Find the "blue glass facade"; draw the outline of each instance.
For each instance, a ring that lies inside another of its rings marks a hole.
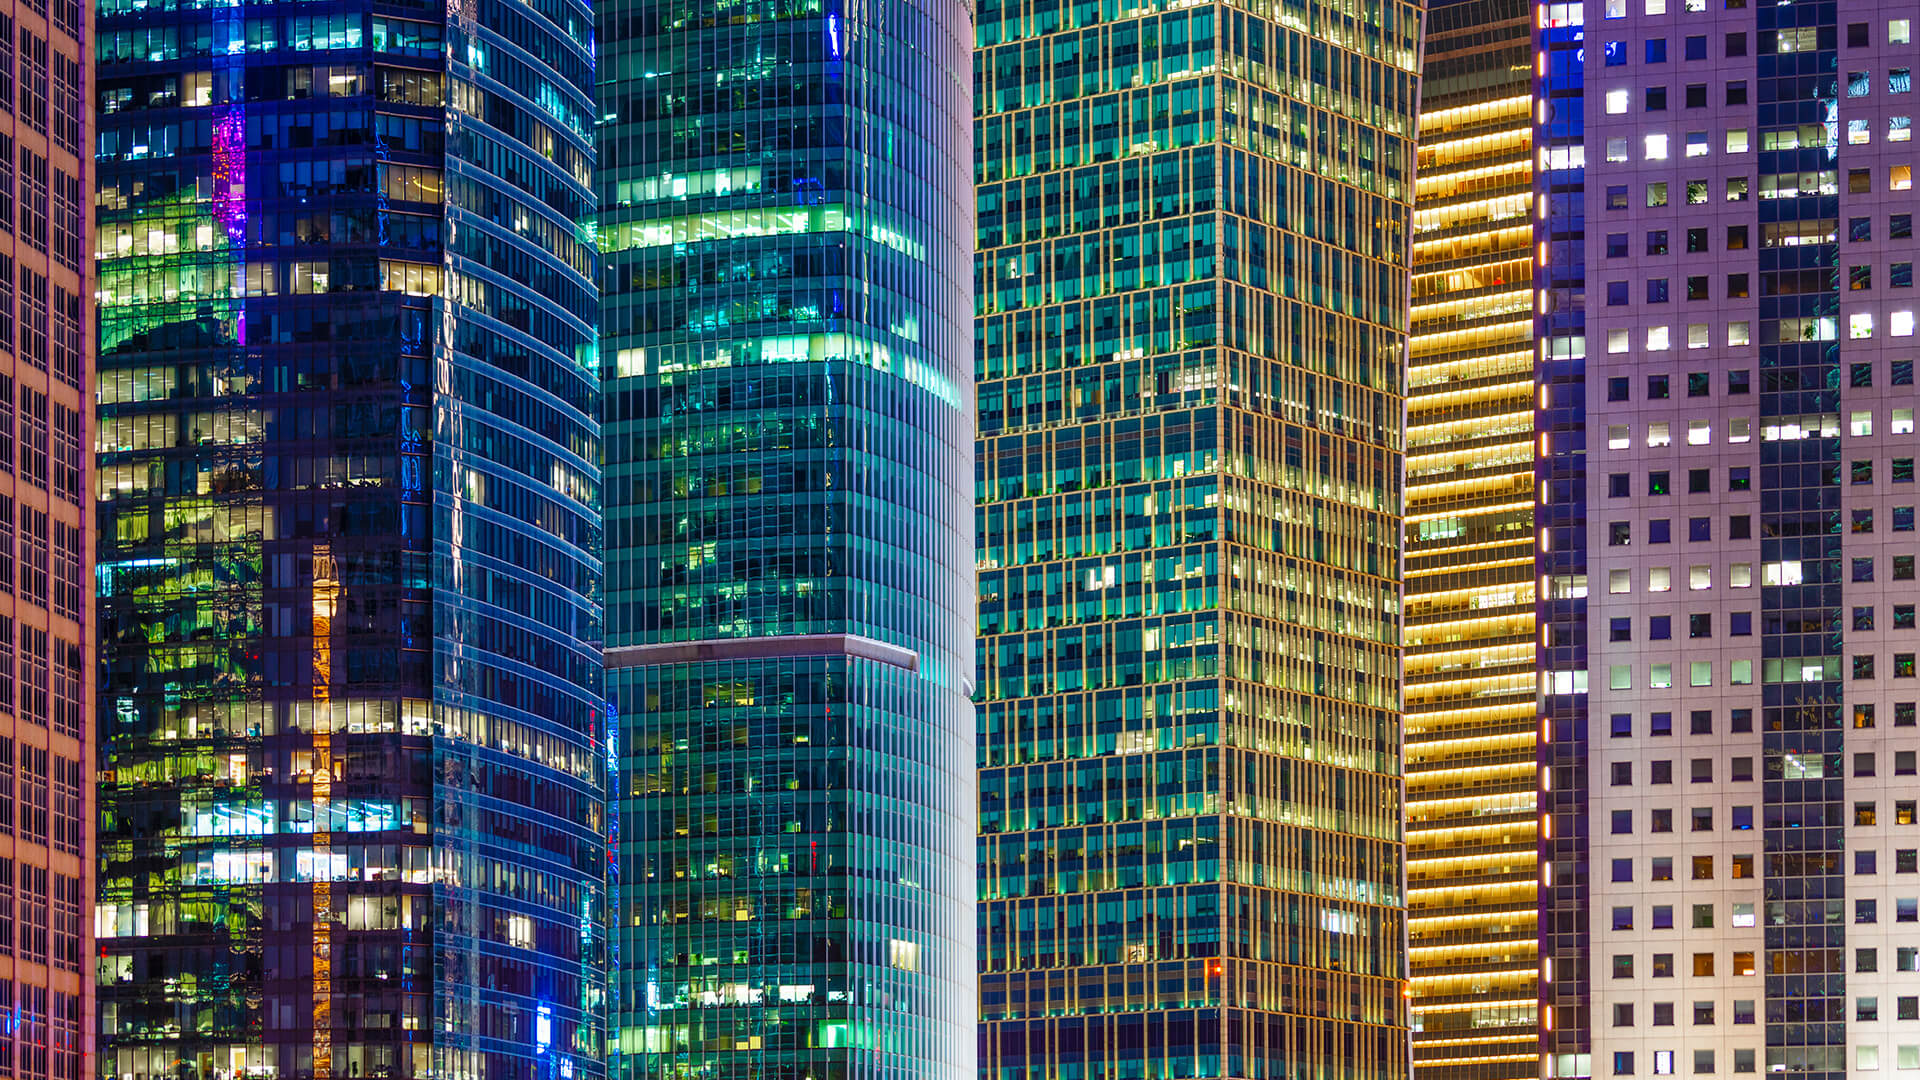
[[[100,901],[102,1077],[414,1077],[491,1080],[598,1076],[603,1045],[605,723],[599,669],[598,396],[591,217],[591,13],[574,2],[212,4],[178,0],[116,0],[98,11],[96,255],[99,261],[98,588],[104,655]]]
[[[684,0],[628,0],[601,8],[601,238],[605,252],[608,682],[622,720],[617,1074],[667,1078],[972,1077],[972,539],[968,486],[972,472],[968,71],[971,13],[962,3],[868,8],[822,0],[699,4]]]

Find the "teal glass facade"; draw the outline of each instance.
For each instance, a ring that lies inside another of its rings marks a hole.
[[[972,438],[968,77],[971,13],[961,2],[873,7],[822,0],[627,0],[600,8],[601,240],[605,254],[608,690],[621,718],[616,1075],[713,1079],[973,1078],[972,801]]]
[[[104,652],[99,896],[100,1076],[122,1080],[347,1077],[588,1080],[602,1072],[605,960],[604,711],[599,662],[598,386],[591,178],[592,13],[582,2],[208,4],[191,0],[113,0],[98,10],[95,227],[99,306],[97,589]]]
[[[981,1075],[998,1079],[1403,1077],[1408,1071],[1401,719],[1401,519],[1408,272],[1421,11],[1416,4],[1069,2],[982,4],[976,51],[980,815]]]

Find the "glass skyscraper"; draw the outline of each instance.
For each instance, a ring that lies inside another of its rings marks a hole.
[[[1460,0],[1429,4],[1423,62],[1408,410],[1405,670],[1408,842],[1414,1074],[1421,1080],[1519,1080],[1538,1076],[1537,817],[1534,538],[1533,98],[1531,5],[1525,0]]]
[[[1411,3],[1119,3],[983,4],[976,51],[979,617],[981,1047],[983,1076],[1314,1078],[1405,1075],[1408,1067],[1400,687],[1403,414],[1420,7]]]
[[[971,216],[968,206],[970,10],[957,0],[921,5],[843,5],[837,0],[622,0],[600,8],[601,240],[605,255],[608,685],[620,722],[617,1075],[694,1080],[848,1080],[858,1076],[973,1080],[973,651]]]
[[[96,438],[103,741],[99,888],[100,1076],[119,1080],[356,1077],[486,1080],[593,1077],[602,1073],[605,718],[600,676],[596,306],[591,180],[592,14],[581,3],[250,3],[112,0],[98,11],[95,215],[101,373]],[[21,153],[20,201],[61,209],[87,199]],[[42,327],[63,302],[40,281],[21,293]],[[56,101],[55,133],[79,117]]]

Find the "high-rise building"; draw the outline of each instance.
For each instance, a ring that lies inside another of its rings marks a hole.
[[[106,2],[96,24],[98,112],[87,142],[97,163],[98,543],[103,761],[98,922],[102,1076],[119,1080],[349,1077],[521,1080],[600,1076],[605,951],[604,722],[600,674],[596,310],[591,188],[592,20],[578,0],[449,4]],[[52,208],[54,249],[71,245],[68,209],[88,196],[21,145],[20,214]],[[51,322],[59,342],[77,336],[61,291],[21,273],[22,335]],[[77,140],[79,105],[55,98],[54,142]],[[44,50],[23,18],[18,40]]]
[[[600,8],[601,242],[606,257],[607,672],[620,723],[617,1076],[681,1080],[841,1080],[882,1076],[974,1080],[973,676],[972,395],[969,6],[957,0],[917,5],[616,0]]]
[[[976,68],[980,598],[980,918],[983,1075],[1304,1077],[1404,1075],[1408,1066],[1400,712],[1401,472],[1419,6],[1395,1],[1354,9],[1285,1],[1253,5],[983,4],[978,18]]]
[[[1540,196],[1538,366],[1544,864],[1542,868],[1544,1074],[1557,1077],[1740,1074],[1830,1078],[1920,1067],[1920,953],[1905,934],[1916,919],[1916,651],[1915,413],[1912,209],[1913,5],[1608,0],[1538,6]]]
[[[1538,1015],[1535,613],[1533,514],[1534,471],[1532,6],[1525,0],[1458,0],[1429,4],[1424,55],[1413,250],[1412,330],[1408,392],[1405,671],[1408,849],[1414,1072],[1418,1080],[1497,1080],[1538,1077]]]
[[[93,382],[93,347],[85,331],[93,313],[85,246],[90,224],[86,198],[94,168],[81,111],[92,98],[90,2],[0,2],[0,837],[6,838],[0,870],[0,1013],[8,1017],[0,1044],[0,1070],[20,1080],[76,1080],[90,1064],[94,1022],[92,917],[95,747],[90,468],[83,442]]]

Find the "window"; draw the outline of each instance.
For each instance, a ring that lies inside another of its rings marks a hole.
[[[1667,62],[1667,41],[1663,38],[1653,38],[1645,41],[1644,50],[1645,62],[1649,64],[1662,63]]]
[[[1711,625],[1712,619],[1711,613],[1693,613],[1688,616],[1689,630],[1689,639],[1695,640],[1712,638],[1712,633]]]
[[[1674,976],[1674,958],[1672,953],[1654,953],[1652,957],[1652,968],[1651,977],[1656,978],[1670,978]]]
[[[1615,1003],[1613,1007],[1613,1025],[1617,1027],[1634,1027],[1634,1005],[1630,1003]]]
[[[1847,44],[1849,48],[1862,48],[1870,45],[1869,28],[1869,23],[1848,23],[1847,30]]]
[[[1691,862],[1692,880],[1697,881],[1713,880],[1714,874],[1713,869],[1714,857],[1710,855],[1697,855],[1692,857]]]
[[[1613,810],[1611,814],[1611,832],[1616,835],[1630,835],[1633,831],[1631,810]]]
[[[1650,112],[1667,111],[1668,88],[1664,86],[1644,87],[1643,94],[1644,111]]]
[[[1715,966],[1715,953],[1694,953],[1692,957],[1693,974],[1698,977],[1709,977],[1714,974]]]
[[[1671,639],[1671,616],[1665,615],[1649,616],[1649,639],[1657,641]]]
[[[1726,105],[1747,105],[1747,83],[1743,80],[1737,81],[1729,81],[1726,85]]]
[[[1632,866],[1634,861],[1630,858],[1616,858],[1611,861],[1611,880],[1615,883],[1630,883],[1634,880]]]
[[[1622,258],[1628,256],[1628,234],[1623,233],[1608,234],[1606,241],[1606,254],[1608,258]]]
[[[1707,84],[1687,84],[1684,93],[1685,107],[1689,109],[1706,108],[1708,99]]]
[[[1630,496],[1630,473],[1614,473],[1609,475],[1609,498],[1625,498]]]
[[[1689,542],[1703,542],[1710,541],[1712,537],[1712,518],[1689,518]]]
[[[1671,905],[1654,905],[1652,911],[1652,928],[1657,930],[1674,928],[1674,922],[1673,909]]]
[[[1608,388],[1608,402],[1626,401],[1630,399],[1628,394],[1629,380],[1626,376],[1610,377],[1607,384]]]
[[[1630,1076],[1635,1074],[1634,1061],[1634,1051],[1614,1051],[1613,1056],[1613,1076]]]
[[[1626,280],[1609,281],[1606,288],[1607,306],[1624,306],[1628,304],[1630,295],[1628,290],[1629,284]]]
[[[1606,190],[1606,204],[1608,210],[1624,210],[1628,208],[1629,189],[1627,185],[1609,185]]]
[[[1744,395],[1751,393],[1751,372],[1747,368],[1727,371],[1727,394],[1732,395]]]
[[[1872,973],[1878,971],[1877,960],[1877,949],[1871,948],[1855,948],[1855,971],[1859,973]]]
[[[1648,278],[1646,294],[1648,304],[1660,304],[1667,303],[1669,299],[1669,278]]]
[[[1695,807],[1689,809],[1689,816],[1692,832],[1711,832],[1713,828],[1713,811],[1711,807]]]
[[[1671,488],[1670,473],[1664,469],[1648,472],[1648,494],[1652,496],[1664,496],[1670,494]]]
[[[1607,90],[1603,97],[1605,112],[1611,115],[1624,114],[1628,112],[1630,103],[1630,95],[1628,90],[1623,88]]]
[[[1645,205],[1650,208],[1661,207],[1668,205],[1669,199],[1667,182],[1649,182],[1645,188]]]
[[[1856,996],[1855,1020],[1860,1021],[1877,1021],[1878,1017],[1877,996],[1872,996]]]
[[[1690,782],[1696,784],[1713,782],[1713,758],[1692,758],[1689,763]],[[1698,808],[1707,812],[1707,824],[1705,829],[1699,828],[1696,820],[1696,831],[1711,831],[1711,808]]]
[[[1632,906],[1613,906],[1612,911],[1612,929],[1620,931],[1633,929],[1634,923]]]
[[[1893,608],[1893,626],[1897,629],[1916,629],[1915,612],[1915,604],[1895,604]]]
[[[1729,32],[1725,34],[1724,45],[1724,53],[1726,57],[1743,57],[1747,55],[1747,36],[1745,32]]]
[[[1614,978],[1632,978],[1634,974],[1634,957],[1630,954],[1615,955],[1612,960],[1612,970]]]
[[[1894,214],[1890,216],[1889,221],[1891,239],[1910,239],[1912,235],[1912,214]]]

